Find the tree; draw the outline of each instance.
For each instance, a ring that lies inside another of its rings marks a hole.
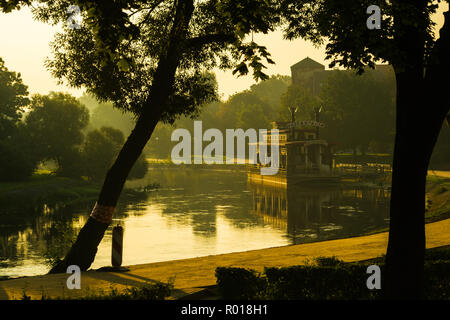
[[[82,131],[87,125],[89,121],[89,112],[86,107],[80,104],[75,97],[68,94],[51,92],[48,96],[38,95],[33,96],[31,104],[31,110],[25,119],[25,125],[28,132],[33,143],[33,153],[41,160],[55,160],[58,164],[61,173],[70,175],[70,170],[64,167],[64,163],[72,162],[76,149],[83,141],[84,137]]]
[[[21,121],[24,109],[29,103],[27,86],[23,84],[20,73],[16,73],[8,70],[5,65],[4,61],[0,57],[0,181],[24,180],[32,175],[36,162],[31,156],[29,152],[30,145],[26,133],[21,125]]]
[[[57,78],[67,80],[72,86],[79,87],[83,86],[98,99],[112,101],[116,107],[131,111],[137,115],[136,125],[107,174],[97,202],[86,224],[81,230],[76,241],[62,262],[55,266],[50,272],[66,272],[67,266],[75,264],[85,271],[91,265],[105,231],[112,220],[112,216],[127,176],[151,136],[158,121],[172,122],[179,116],[195,113],[203,105],[216,99],[216,86],[210,74],[205,71],[217,66],[224,68],[234,68],[235,74],[247,74],[251,68],[255,79],[265,79],[263,59],[268,63],[273,63],[265,47],[245,41],[245,36],[252,32],[271,32],[279,21],[277,2],[271,0],[219,1],[170,0],[128,1],[42,1],[41,6],[34,7],[36,18],[49,22],[67,22],[66,8],[73,3],[80,7],[84,19],[80,29],[66,29],[54,40],[54,59],[47,64]],[[4,11],[10,11],[20,5],[29,4],[29,1],[0,2]]]
[[[100,103],[91,95],[85,94],[77,100],[89,109],[90,113],[90,121],[87,130],[99,129],[103,127],[112,127],[121,130],[124,135],[128,136],[131,132],[135,124],[135,120],[133,114],[129,112],[124,112],[118,108],[114,108],[114,105],[110,102],[104,103]]]
[[[280,102],[280,97],[284,94],[288,87],[290,82],[290,76],[285,76],[275,75],[266,80],[253,84],[250,89],[239,92],[231,96],[225,101],[215,101],[202,108],[201,113],[193,119],[197,120],[201,120],[204,130],[211,128],[219,128],[223,130],[230,128],[267,128],[272,121],[276,120]],[[181,117],[172,126],[167,124],[158,124],[152,137],[148,144],[151,155],[162,158],[168,158],[175,143],[171,141],[171,133],[174,128],[181,128],[192,130],[193,125],[189,118],[185,117]]]
[[[82,149],[84,163],[85,175],[91,179],[95,180],[102,179],[109,168],[124,142],[124,138],[122,132],[113,128],[103,127],[99,130],[94,130],[89,132],[86,137]]]
[[[288,88],[291,84],[291,77],[283,75],[273,75],[268,79],[260,82],[251,86],[250,91],[264,103],[269,106],[269,110],[265,110],[266,115],[270,120],[270,122],[276,120],[278,115],[278,111],[280,106],[280,102],[281,96],[285,94]]]
[[[104,177],[120,150],[124,142],[124,135],[120,130],[109,127],[102,127],[102,128],[95,130],[89,132],[86,137],[81,150],[82,166],[82,174],[93,180],[98,180]],[[144,158],[140,157],[131,171],[128,177],[129,179],[138,178],[142,178],[145,174],[147,170],[146,162]]]
[[[281,99],[281,104],[278,112],[280,120],[287,121],[291,121],[291,115],[290,108],[297,108],[297,113],[300,119],[314,119],[314,108],[319,105],[319,100],[311,92],[308,88],[303,86],[300,84],[292,84],[282,96]]]
[[[336,138],[340,147],[353,149],[354,153],[359,149],[363,154],[367,152],[370,146],[377,146],[387,151],[394,137],[395,112],[395,80],[388,75],[376,74],[371,70],[366,70],[364,74],[359,76],[352,72],[340,71],[335,72],[326,80],[320,94],[326,120],[327,127],[324,131],[324,136]]]
[[[326,47],[327,58],[332,59],[330,68],[337,64],[363,72],[366,66],[373,67],[376,61],[389,62],[394,68],[396,79],[396,126],[391,195],[389,240],[386,259],[386,271],[384,277],[384,289],[388,298],[419,298],[423,296],[425,237],[424,215],[425,211],[425,185],[429,161],[442,124],[450,106],[447,77],[450,70],[449,56],[450,48],[449,12],[444,12],[445,20],[438,39],[434,39],[433,25],[430,15],[436,11],[438,2],[423,0],[400,1],[330,0],[313,1],[285,0],[282,11],[287,22],[286,37],[290,39],[300,37],[310,40],[317,44],[321,44],[328,40]],[[373,4],[380,6],[383,17],[380,29],[368,29],[366,25],[366,11],[368,6]]]
[[[6,139],[12,135],[16,127],[22,116],[24,109],[29,103],[27,86],[23,84],[20,73],[10,72],[6,67],[4,62],[0,57],[0,140]]]
[[[223,130],[227,128],[235,128],[233,127],[242,128],[263,128],[267,127],[268,121],[268,113],[270,114],[272,110],[268,104],[264,102],[250,90],[245,90],[245,91],[234,94],[224,103],[220,105],[216,114],[220,121],[217,127]],[[252,105],[253,112],[258,112],[251,117],[250,113],[244,109]]]

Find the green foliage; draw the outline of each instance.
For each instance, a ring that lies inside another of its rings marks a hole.
[[[28,5],[32,2],[28,0],[0,0],[0,12],[2,11],[6,13],[8,13],[14,10],[19,9],[20,9],[21,6],[26,5]]]
[[[94,180],[98,180],[103,178],[121,149],[124,142],[124,137],[122,131],[109,127],[103,127],[98,130],[94,130],[88,133],[81,149],[81,167],[82,175],[86,176],[90,179]],[[146,174],[148,167],[144,157],[142,155],[135,164],[128,177],[130,179],[142,178]]]
[[[384,259],[380,258],[370,261],[354,263],[344,263],[334,257],[322,257],[316,260],[317,265],[296,266],[281,268],[265,268],[264,273],[259,275],[256,271],[239,268],[228,268],[220,267],[216,269],[217,285],[223,299],[238,299],[247,300],[256,299],[279,300],[367,300],[378,299],[382,297],[383,281],[381,290],[367,290],[366,282],[368,275],[366,271],[368,266],[373,264],[380,265],[382,275],[384,271]],[[432,300],[439,299],[445,300],[450,298],[450,258],[450,251],[449,246],[427,250],[425,257],[425,297]]]
[[[27,87],[22,82],[21,75],[14,72],[9,71],[0,57],[0,181],[10,181],[23,180],[31,176],[36,164],[36,159],[31,155],[30,150],[31,144],[28,140],[28,136],[20,122],[25,108],[29,103]]]
[[[316,267],[312,266],[297,266],[299,267],[277,268],[266,268],[265,273],[268,284],[266,294],[267,298],[277,300],[289,300],[293,299],[298,300],[310,299],[314,300],[323,299],[340,299],[351,300],[368,299],[373,298],[373,294],[366,286],[367,275],[365,266],[347,266],[343,267],[323,266]]]
[[[61,0],[52,2],[42,1],[33,11],[35,18],[50,23],[64,22],[64,32],[57,35],[53,43],[54,59],[47,61],[47,66],[57,79],[66,79],[74,87],[84,87],[102,101],[111,100],[116,107],[139,115],[152,92],[153,87],[172,85],[168,83],[155,85],[153,81],[158,61],[169,46],[168,36],[171,25],[168,21],[174,21],[180,6],[177,2],[169,1],[116,1],[112,4],[108,1],[78,1],[72,2]],[[268,0],[250,1],[214,1],[192,2],[194,9],[191,17],[188,12],[183,19],[189,22],[189,27],[185,35],[180,31],[174,36],[179,37],[177,45],[179,64],[171,93],[163,115],[162,120],[171,123],[180,115],[195,115],[202,106],[217,98],[217,86],[213,75],[207,71],[215,67],[233,69],[238,75],[246,74],[250,68],[256,80],[269,78],[264,72],[265,63],[273,63],[266,48],[252,41],[246,42],[244,37],[252,32],[267,33],[274,30],[280,22],[278,1]],[[80,30],[67,29],[67,14],[65,10],[71,4],[77,5],[81,8],[83,19]],[[185,1],[186,6],[190,6],[190,1]]]
[[[403,1],[387,1],[377,0],[373,1],[361,0],[283,0],[281,11],[286,22],[285,33],[286,38],[293,39],[299,37],[311,41],[316,44],[324,44],[327,40],[326,49],[327,59],[331,59],[330,67],[337,65],[358,70],[361,74],[366,66],[373,67],[376,61],[386,61],[396,66],[398,70],[415,64],[414,57],[408,54],[407,50],[408,44],[403,42],[406,34],[413,32],[423,37],[426,47],[425,59],[429,59],[429,54],[434,42],[433,23],[430,16],[437,8],[437,1],[421,1],[414,3]],[[381,29],[375,30],[369,30],[365,24],[369,16],[365,13],[369,5],[378,5],[382,13]]]
[[[20,73],[10,72],[6,67],[4,62],[0,57],[0,138],[2,139],[12,135],[20,119],[21,119],[24,108],[29,103],[27,86],[23,84]]]
[[[280,97],[285,93],[287,88],[291,83],[291,77],[286,75],[273,75],[268,79],[260,82],[251,86],[250,91],[262,101],[267,104],[270,105],[273,110],[277,109],[280,104]]]
[[[328,126],[321,131],[325,137],[338,143],[339,150],[361,150],[363,154],[368,151],[375,152],[391,152],[394,140],[395,124],[395,80],[392,73],[378,72],[368,70],[361,77],[349,71],[337,71],[332,73],[325,82],[320,94],[323,110],[321,117]]]
[[[282,121],[291,121],[291,114],[289,110],[291,108],[297,108],[297,120],[314,120],[314,108],[320,105],[319,99],[311,93],[311,91],[306,86],[297,84],[289,86],[286,92],[282,95],[281,100],[281,107],[279,110],[279,114],[278,118]]]
[[[75,153],[74,148],[80,145],[83,141],[84,137],[82,131],[87,125],[89,120],[89,111],[82,105],[75,98],[67,94],[53,92],[45,96],[39,95],[35,95],[32,100],[31,107],[32,109],[25,119],[25,127],[29,134],[34,146],[33,151],[36,156],[42,160],[56,160],[62,172],[68,172],[63,168],[63,164],[70,162]]]
[[[102,127],[110,127],[121,130],[124,135],[127,136],[130,134],[135,124],[135,120],[132,114],[128,112],[123,112],[122,110],[115,108],[111,102],[101,103],[98,101],[91,95],[85,93],[78,100],[89,109],[90,113],[90,121],[88,127],[84,130],[91,131],[95,129],[99,129]]]
[[[241,128],[245,129],[250,128],[266,128],[269,124],[268,116],[272,111],[270,106],[265,103],[249,90],[232,95],[228,100],[228,101],[222,104],[217,112],[218,118],[223,120],[217,126],[223,130],[227,128]]]
[[[203,124],[203,130],[210,128],[217,128],[224,132],[228,128],[240,128],[247,129],[249,128],[262,129],[271,127],[270,122],[276,119],[279,108],[281,96],[285,93],[290,83],[290,76],[273,75],[267,80],[265,80],[251,86],[249,90],[242,91],[231,96],[225,101],[220,101],[213,102],[204,107],[200,114],[194,120],[201,120]],[[153,157],[166,158],[169,156],[174,143],[170,140],[172,131],[176,128],[184,128],[193,131],[193,122],[191,118],[186,117],[182,117],[172,126],[160,123],[155,129],[148,145],[148,151]]]
[[[91,179],[97,180],[103,178],[119,151],[124,142],[124,138],[122,132],[116,129],[105,127],[103,127],[99,130],[95,130],[88,133],[82,148],[84,174]]]
[[[230,299],[249,300],[255,298],[264,287],[265,283],[265,280],[261,278],[255,271],[241,268],[233,268],[217,267],[215,273],[220,293],[223,299]]]

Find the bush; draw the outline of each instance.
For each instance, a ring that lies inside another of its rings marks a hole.
[[[263,290],[266,284],[264,279],[259,276],[255,271],[241,268],[233,268],[217,267],[215,273],[220,293],[223,299],[231,299],[248,300],[253,299],[258,296],[261,290]]]
[[[445,260],[441,257],[442,260],[428,261],[425,262],[425,298],[432,300],[450,300],[450,260]]]
[[[250,300],[254,299],[277,300],[370,300],[381,298],[382,290],[369,290],[366,285],[368,275],[366,271],[369,265],[374,264],[379,265],[383,276],[384,263],[378,259],[356,263],[345,263],[333,257],[329,258],[322,257],[316,259],[317,265],[296,266],[281,268],[265,268],[263,274],[259,274],[254,271],[240,268],[216,268],[216,274],[218,287],[223,299],[239,299]],[[450,300],[450,247],[427,249],[425,259],[425,298],[433,300]]]
[[[360,265],[348,265],[333,267],[328,266],[324,267],[316,266],[297,266],[285,268],[269,268],[265,270],[268,285],[265,291],[265,298],[271,300],[321,300],[325,299],[342,300],[349,300],[372,299],[376,296],[377,292],[368,290],[366,284],[367,277],[366,270],[366,266]]]

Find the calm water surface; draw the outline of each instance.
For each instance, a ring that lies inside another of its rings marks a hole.
[[[245,172],[224,171],[207,169],[188,169],[164,168],[151,170],[146,178],[129,183],[128,187],[136,187],[158,182],[162,187],[138,199],[123,197],[116,212],[114,224],[121,224],[125,228],[123,265],[138,264],[257,249],[353,236],[388,225],[389,192],[382,189],[336,187],[332,188],[300,187],[278,188],[249,183]],[[88,204],[75,208],[49,208],[45,206],[24,225],[6,225],[0,221],[0,276],[16,277],[43,274],[50,269],[45,257],[63,255],[70,247],[71,242],[87,219],[89,210],[93,204]],[[92,268],[97,268],[111,264],[111,226],[101,243]]]

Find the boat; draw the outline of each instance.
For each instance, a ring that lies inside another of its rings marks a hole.
[[[320,139],[319,132],[319,128],[325,125],[318,121],[302,121],[296,122],[294,117],[292,122],[272,122],[272,130],[268,131],[264,140],[257,143],[257,159],[261,159],[261,145],[264,143],[267,150],[272,150],[272,146],[278,142],[279,158],[279,165],[278,172],[272,175],[265,175],[261,174],[261,167],[265,166],[259,161],[253,164],[249,164],[247,168],[248,180],[254,183],[258,183],[270,185],[286,186],[290,184],[334,184],[340,182],[340,175],[334,172],[333,153],[333,145],[324,139]],[[272,135],[278,134],[278,139]]]

